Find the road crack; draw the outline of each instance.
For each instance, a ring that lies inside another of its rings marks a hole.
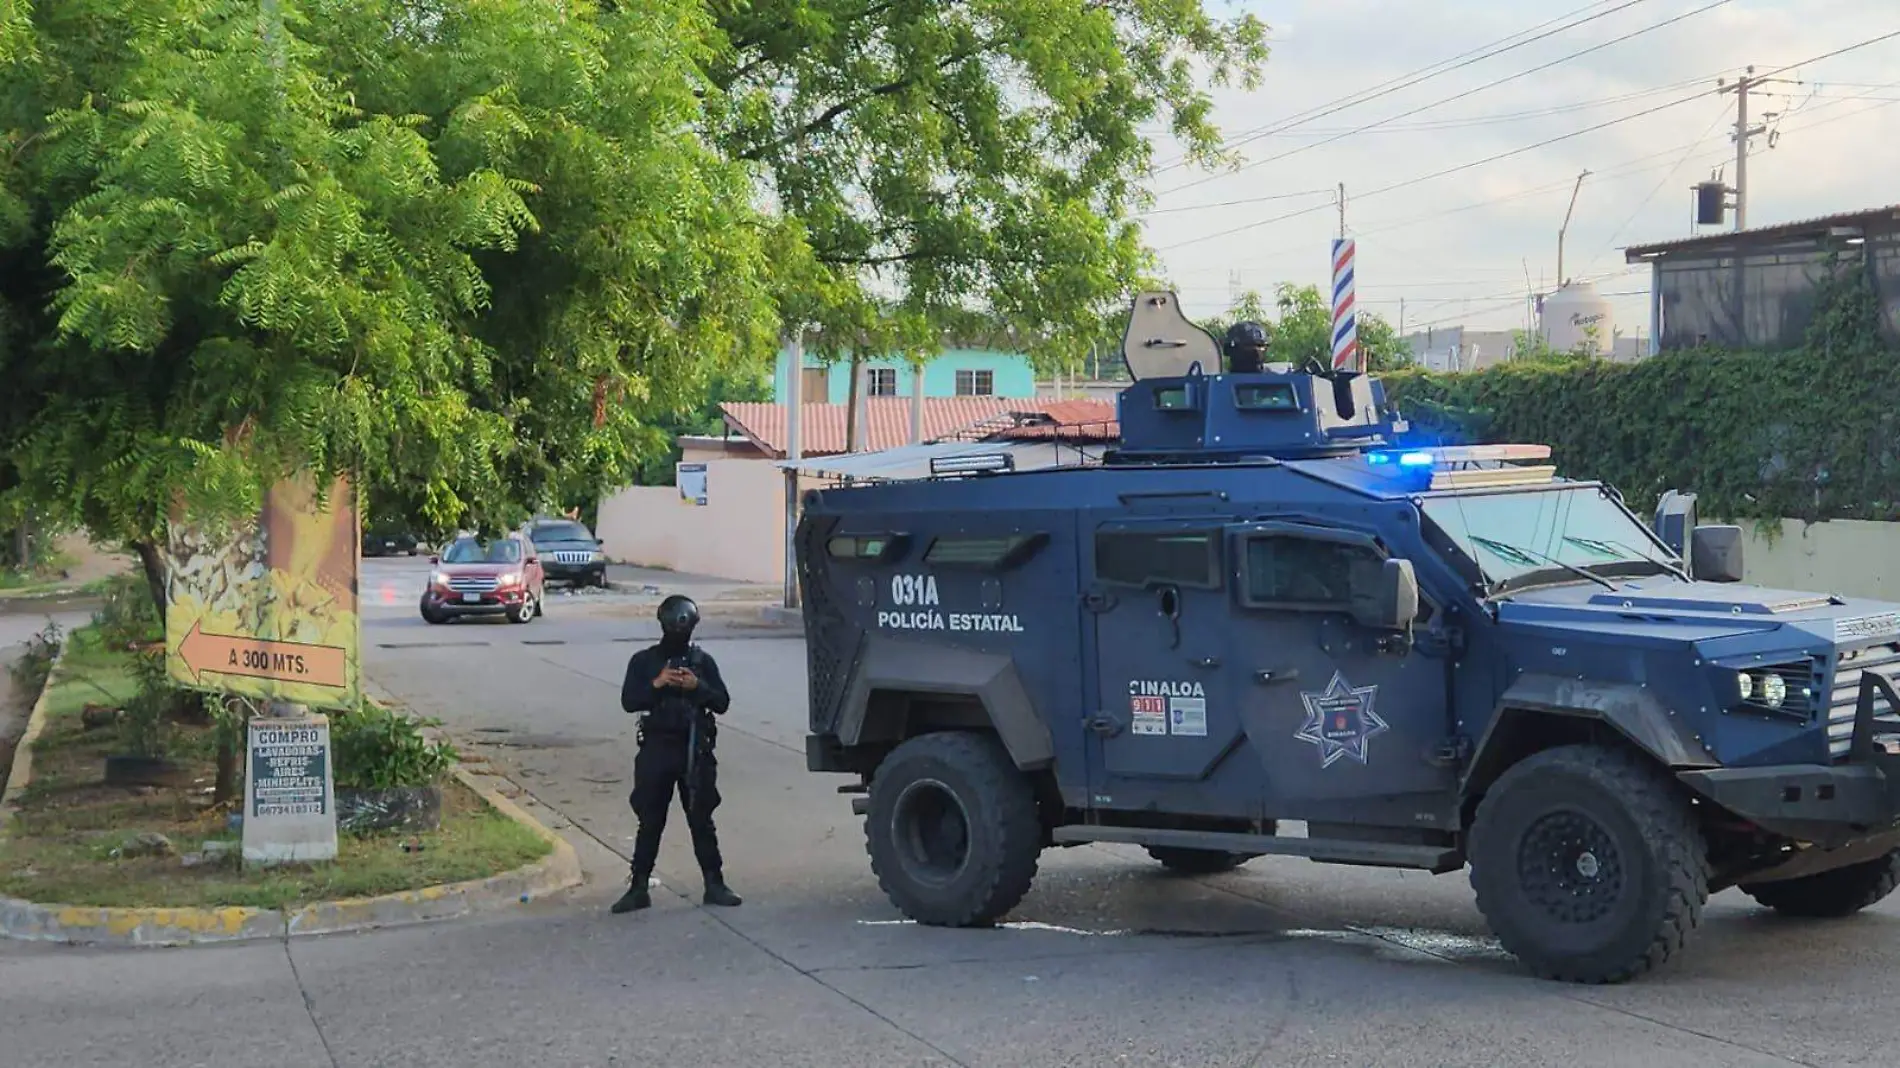
[[[332,1068],[340,1068],[340,1063],[318,1018],[315,1010],[313,998],[300,973],[292,952],[291,937],[287,931],[284,937],[284,948],[286,959],[308,1017],[325,1055]]]

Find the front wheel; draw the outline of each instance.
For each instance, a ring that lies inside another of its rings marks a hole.
[[[438,608],[432,605],[425,599],[420,608],[420,613],[425,622],[431,625],[440,625],[448,622],[448,616]]]
[[[1699,923],[1708,895],[1707,848],[1688,804],[1673,781],[1637,757],[1607,747],[1580,745],[1541,751],[1509,769],[1486,793],[1470,831],[1469,858],[1478,907],[1506,949],[1540,977],[1582,983],[1622,982],[1654,969],[1680,950]]]
[[[537,599],[530,594],[524,594],[522,601],[512,608],[509,613],[509,620],[516,624],[528,624],[538,613],[536,609]]]
[[[1873,860],[1794,879],[1741,886],[1742,891],[1759,903],[1784,915],[1808,918],[1841,918],[1870,907],[1890,895],[1900,883],[1900,849]]]
[[[881,887],[899,911],[920,923],[937,926],[986,926],[1007,913],[1026,895],[1036,871],[1043,837],[1032,786],[993,736],[966,732],[936,732],[911,739],[894,750],[879,767],[871,785],[866,828],[867,850]]]

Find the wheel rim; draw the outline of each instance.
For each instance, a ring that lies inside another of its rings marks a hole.
[[[947,785],[937,780],[918,780],[908,785],[899,796],[893,810],[893,837],[906,869],[923,882],[940,885],[954,880],[967,866],[969,858],[969,817],[961,801]]]
[[[1571,924],[1587,924],[1603,919],[1615,909],[1624,894],[1625,872],[1622,858],[1611,832],[1591,816],[1571,808],[1543,814],[1525,830],[1518,853],[1519,883],[1527,900],[1554,920]]]

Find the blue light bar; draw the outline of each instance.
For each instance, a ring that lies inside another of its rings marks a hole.
[[[1415,450],[1401,453],[1383,452],[1375,452],[1367,454],[1366,459],[1369,464],[1384,464],[1396,462],[1399,466],[1409,468],[1432,467],[1437,459],[1431,451]]]

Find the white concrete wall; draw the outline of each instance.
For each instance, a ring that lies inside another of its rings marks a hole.
[[[608,558],[617,562],[747,582],[782,583],[784,550],[784,473],[770,462],[760,459],[723,459],[707,461],[707,504],[701,507],[681,499],[676,486],[627,488],[602,500],[596,530]],[[818,481],[806,479],[802,488],[816,488]]]
[[[1783,520],[1773,537],[1764,537],[1752,523],[1741,523],[1745,534],[1744,569],[1747,583],[1774,588],[1876,598],[1900,603],[1900,523],[1839,520],[1809,525],[1797,520]],[[1704,517],[1703,523],[1720,521]]]

